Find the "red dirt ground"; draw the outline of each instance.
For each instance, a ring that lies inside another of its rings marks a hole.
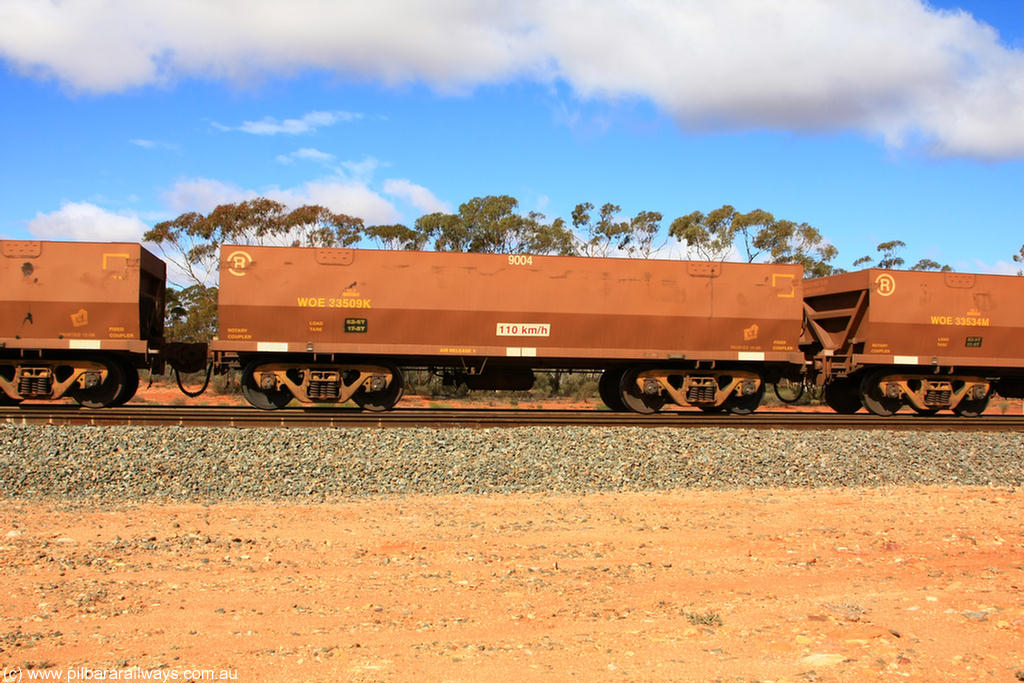
[[[318,505],[267,504],[71,506],[6,501],[0,514],[0,571],[5,589],[0,607],[0,663],[30,681],[29,674],[108,671],[160,672],[171,680],[214,680],[222,673],[240,681],[789,681],[1015,681],[1024,674],[1024,493],[991,489],[893,488],[880,490],[761,490],[572,496],[466,496],[365,499]]]

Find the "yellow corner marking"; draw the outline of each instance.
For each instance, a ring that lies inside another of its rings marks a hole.
[[[102,269],[106,270],[109,269],[109,260],[116,258],[125,259],[126,261],[130,258],[130,254],[120,253],[103,253],[102,260]]]
[[[795,298],[795,274],[777,273],[772,273],[772,287],[776,289],[780,288],[779,280],[789,280],[789,289],[788,293],[778,293],[777,298]]]

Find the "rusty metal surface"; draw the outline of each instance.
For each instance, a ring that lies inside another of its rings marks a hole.
[[[550,360],[691,360],[800,362],[802,270],[799,266],[517,255],[225,246],[221,254],[220,333],[212,348],[225,352],[348,353],[457,361],[461,357],[515,358],[530,364]]]
[[[95,411],[64,405],[33,405],[20,408],[0,408],[0,423],[103,426],[118,425],[156,426],[161,425],[234,427],[398,428],[403,427],[460,428],[480,428],[546,425],[561,426],[565,425],[692,428],[699,427],[746,429],[837,429],[966,432],[1024,432],[1024,416],[989,415],[976,419],[937,416],[927,417],[906,413],[885,417],[866,414],[842,415],[832,413],[766,412],[743,416],[704,413],[699,411],[670,411],[648,415],[591,410],[398,409],[387,413],[370,413],[353,409],[293,408],[270,412],[241,407],[213,407],[128,406]]]
[[[138,244],[29,241],[0,241],[0,344],[9,349],[26,348],[85,350],[114,349],[145,351],[147,340],[160,338],[162,333],[165,264]]]
[[[855,361],[866,364],[1024,368],[1024,277],[982,274],[900,271],[870,269],[804,281],[804,293],[809,309],[825,329],[825,349],[852,353]],[[860,313],[855,312],[858,297],[864,297],[866,305]]]

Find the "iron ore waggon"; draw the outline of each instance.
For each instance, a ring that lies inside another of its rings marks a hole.
[[[218,372],[240,369],[243,394],[254,407],[276,409],[294,400],[307,404],[353,402],[369,410],[390,410],[403,395],[403,369],[424,369],[473,389],[530,389],[538,370],[598,371],[600,396],[612,410],[649,413],[671,404],[744,414],[757,408],[767,384],[785,379],[822,385],[826,403],[838,412],[889,415],[907,405],[925,416],[947,409],[964,416],[980,415],[992,395],[1024,398],[1024,277],[870,269],[804,281],[800,266],[790,265],[287,247],[225,246],[221,251],[219,334],[209,347],[163,340],[165,264],[139,244],[0,241],[0,405],[70,398],[87,407],[119,406],[137,391],[140,368],[162,373],[166,362],[179,371],[195,371],[210,363]]]
[[[165,263],[137,243],[81,243],[38,241],[0,241],[0,404],[15,404],[27,399],[56,400],[66,396],[89,408],[124,404],[135,394],[139,379],[138,370],[157,363],[163,336]]]
[[[824,384],[826,402],[839,413],[855,413],[862,405],[874,414],[891,415],[905,404],[924,415],[951,408],[957,415],[976,416],[984,410],[993,392],[1015,399],[1024,396],[1024,277],[946,272],[923,272],[870,269],[804,281],[804,299],[807,328],[804,347],[819,384]]]
[[[218,367],[240,366],[243,394],[252,405],[265,409],[279,408],[294,398],[303,403],[355,402],[368,410],[388,410],[400,399],[403,387],[402,367],[429,368],[450,382],[463,382],[473,389],[529,389],[537,369],[601,370],[600,394],[612,409],[652,412],[669,403],[747,414],[757,407],[767,382],[801,377],[804,359],[799,347],[802,325],[802,270],[801,266],[545,256],[246,246],[222,246],[218,338],[210,346]]]

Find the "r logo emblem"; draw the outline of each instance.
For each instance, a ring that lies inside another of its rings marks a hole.
[[[894,279],[889,273],[883,273],[878,276],[875,281],[877,293],[882,296],[890,296],[894,292],[896,284]]]
[[[241,277],[245,275],[248,268],[252,261],[251,255],[247,252],[239,250],[233,252],[227,257],[228,265],[228,272],[233,275]]]

